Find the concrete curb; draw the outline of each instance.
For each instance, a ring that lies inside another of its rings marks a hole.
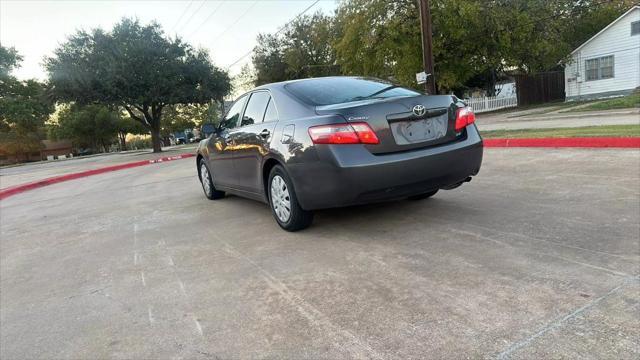
[[[145,160],[120,164],[94,169],[73,173],[52,177],[28,183],[13,186],[0,190],[0,200],[4,199],[10,196],[45,186],[67,181],[114,171],[142,166],[187,158],[193,157],[196,155],[192,153],[186,153],[188,154],[173,155],[151,160]]]
[[[585,137],[583,138],[496,138],[482,140],[486,148],[506,147],[526,147],[549,148],[571,147],[576,148],[640,148],[640,137],[630,137],[626,138],[618,137]],[[196,156],[192,153],[174,155],[152,160],[145,160],[115,165],[89,170],[52,177],[24,184],[17,185],[0,190],[0,200],[4,199],[10,196],[45,186],[67,181],[114,171],[164,162],[187,158]]]
[[[640,137],[578,137],[574,138],[499,138],[483,139],[484,147],[528,147],[551,148],[571,147],[574,148],[640,148]]]

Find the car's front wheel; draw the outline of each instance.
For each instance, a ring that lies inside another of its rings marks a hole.
[[[200,180],[206,197],[211,200],[216,200],[225,197],[225,192],[216,189],[213,183],[211,174],[204,160],[205,159],[201,159],[199,164],[199,168]]]
[[[309,227],[313,220],[313,212],[302,209],[298,201],[290,179],[288,175],[282,166],[278,165],[271,170],[267,189],[268,192],[269,202],[273,215],[280,227],[288,231],[296,231]]]

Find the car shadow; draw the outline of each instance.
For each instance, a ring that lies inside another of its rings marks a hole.
[[[357,230],[366,227],[381,229],[382,228],[391,231],[395,228],[405,227],[407,221],[411,221],[414,217],[413,215],[426,212],[436,212],[441,206],[446,204],[446,199],[440,199],[436,197],[417,201],[405,199],[345,207],[317,210],[315,214],[314,221],[310,228],[297,233],[310,235],[337,231],[335,229],[350,229]],[[252,216],[264,216],[263,221],[272,221],[274,227],[278,227],[268,205],[260,202],[229,194],[223,201],[240,207],[242,212],[253,212]],[[425,225],[433,221],[429,217],[420,217],[420,222]]]

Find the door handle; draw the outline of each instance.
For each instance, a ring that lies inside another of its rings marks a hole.
[[[263,129],[260,133],[259,135],[264,138],[266,138],[270,135],[270,131],[267,129]]]

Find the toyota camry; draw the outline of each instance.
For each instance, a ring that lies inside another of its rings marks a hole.
[[[206,197],[213,200],[220,199],[230,193],[264,202],[269,205],[277,223],[285,230],[294,231],[308,227],[313,222],[313,210],[400,199],[424,199],[432,196],[441,189],[453,189],[468,181],[479,172],[483,154],[482,140],[474,123],[475,115],[463,102],[453,95],[427,95],[377,79],[357,77],[327,77],[280,82],[261,86],[239,97],[230,108],[212,135],[200,142],[197,151],[197,171]]]

